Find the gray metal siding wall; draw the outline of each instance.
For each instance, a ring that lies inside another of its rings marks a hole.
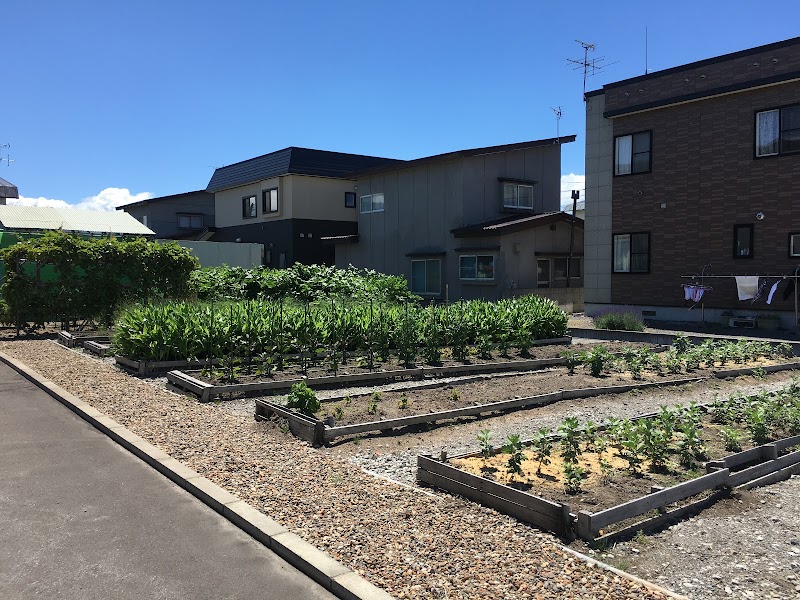
[[[502,188],[498,178],[505,177],[538,181],[534,188],[534,206],[537,212],[558,211],[560,203],[560,145],[455,159],[360,178],[357,183],[359,210],[361,196],[384,192],[385,208],[383,213],[359,213],[358,228],[360,239],[357,244],[341,244],[337,246],[336,263],[340,268],[350,264],[411,278],[411,259],[406,254],[424,248],[443,248],[447,253],[442,258],[442,292],[446,283],[450,285],[450,299],[478,297],[500,297],[504,279],[505,264],[502,252],[496,253],[496,279],[492,285],[479,285],[460,282],[458,253],[454,252],[456,247],[477,245],[475,239],[455,239],[450,232],[453,228],[502,217]],[[494,246],[500,243],[500,238],[493,238]]]
[[[214,227],[214,198],[213,194],[202,194],[182,196],[178,198],[145,203],[137,206],[121,208],[142,223],[142,216],[147,216],[147,227],[154,231],[158,238],[170,238],[188,233],[192,230],[178,229],[178,214],[204,214],[204,227]]]

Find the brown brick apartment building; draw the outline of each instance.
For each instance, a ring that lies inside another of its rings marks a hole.
[[[783,299],[790,280],[767,279],[767,293],[774,282],[781,281],[771,304],[766,304],[766,292],[759,301],[739,300],[734,277],[704,279],[707,289],[699,306],[685,299],[683,285],[693,282],[681,276],[720,275],[760,276],[790,274],[800,265],[800,37],[612,83],[587,95],[585,267],[585,295],[588,314],[599,313],[615,305],[628,305],[651,319],[688,320],[717,320],[725,310],[739,315],[780,314],[784,325],[794,325],[794,294]]]

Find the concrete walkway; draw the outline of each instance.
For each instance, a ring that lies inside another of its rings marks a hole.
[[[5,600],[34,598],[99,599],[332,599],[332,595],[209,508],[103,435],[7,366],[0,363],[0,598]]]

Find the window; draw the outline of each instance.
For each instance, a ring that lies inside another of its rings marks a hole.
[[[490,255],[465,255],[460,257],[460,280],[494,280],[494,256]]]
[[[244,197],[242,200],[242,205],[243,211],[242,215],[243,219],[255,218],[257,215],[257,203],[256,196],[254,195],[252,196]]]
[[[355,192],[345,192],[345,207],[350,208],[356,208],[356,196]]]
[[[262,214],[273,213],[277,213],[279,208],[278,199],[278,188],[273,188],[262,191]]]
[[[800,104],[756,113],[756,157],[774,156],[775,155],[800,151]]]
[[[287,264],[287,260],[286,253],[282,252],[280,253],[279,254],[279,261],[278,259],[279,264],[279,268],[283,269],[286,268]]]
[[[369,195],[361,196],[361,205],[360,212],[363,213],[384,212],[384,193],[378,193]]]
[[[427,259],[425,260],[411,260],[412,269],[411,288],[412,293],[419,294],[441,294],[441,260],[437,259]]]
[[[567,276],[567,265],[568,257],[557,257],[553,259],[553,279],[558,280],[566,280]],[[580,265],[580,258],[572,258],[570,265],[570,279],[581,278]]]
[[[203,229],[203,215],[195,214],[178,214],[178,229]]]
[[[544,288],[549,288],[551,283],[550,271],[551,263],[550,259],[537,259],[537,287]]]
[[[800,257],[800,233],[789,233],[789,257]]]
[[[745,224],[743,225],[734,225],[734,241],[733,258],[753,258],[753,243],[754,229],[752,224]]]
[[[629,234],[618,234],[613,236],[613,272],[618,273],[649,273],[650,261],[650,233],[631,233]]]
[[[503,182],[503,206],[507,208],[516,208],[533,209],[533,186],[507,182]]]
[[[647,131],[629,135],[619,136],[615,138],[615,168],[614,172],[615,176],[626,175],[641,173],[646,173],[651,171],[651,132]]]

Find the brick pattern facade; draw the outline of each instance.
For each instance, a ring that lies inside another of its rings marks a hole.
[[[689,65],[668,70],[665,75],[654,77],[643,76],[605,87],[606,104],[604,109],[609,112],[622,109],[634,109],[638,106],[681,97],[697,93],[713,93],[716,89],[777,76],[786,76],[800,71],[800,44],[784,45],[780,43],[764,47],[760,51],[709,64],[702,60],[698,66]]]
[[[699,274],[704,265],[713,264],[706,273],[750,275],[787,273],[800,265],[800,258],[788,258],[788,234],[800,231],[800,154],[755,158],[755,112],[784,105],[800,103],[800,82],[792,82],[613,118],[614,136],[647,130],[652,131],[652,173],[613,177],[612,233],[651,232],[651,265],[649,274],[612,274],[611,302],[618,304],[684,306],[681,275]],[[760,78],[767,71],[800,69],[800,44],[686,72],[707,73],[705,86],[752,76],[755,68]],[[766,309],[766,303],[738,302],[734,279],[717,279],[706,282],[714,288],[704,299],[707,307]],[[733,236],[734,224],[754,224],[754,257],[733,259]],[[642,82],[650,97],[674,95],[684,83],[684,73],[675,73]],[[621,106],[625,91],[638,95],[639,83],[606,90],[606,111]],[[781,302],[781,287],[770,309],[793,310],[793,301]],[[764,221],[755,219],[758,211],[765,213]]]

